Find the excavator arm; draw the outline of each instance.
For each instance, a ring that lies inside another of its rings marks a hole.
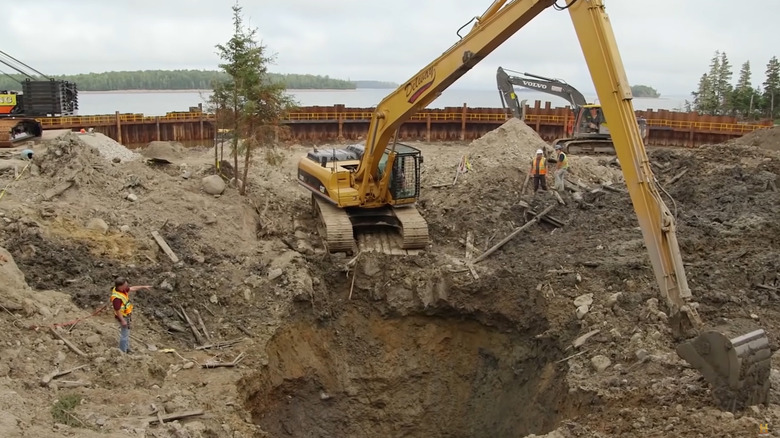
[[[676,235],[675,219],[662,199],[643,142],[632,103],[632,95],[610,22],[602,0],[571,0],[567,6],[600,102],[610,126],[610,131],[631,200],[637,216],[660,292],[666,299],[670,312],[669,319],[674,335],[679,338],[688,338],[693,335],[700,335],[678,346],[677,353],[701,372],[713,387],[713,394],[722,409],[737,410],[749,405],[767,402],[771,352],[766,334],[761,329],[731,338],[715,330],[703,331],[703,325],[694,307],[689,303],[691,296]]]
[[[585,97],[574,87],[561,80],[553,79],[528,73],[522,73],[522,76],[514,75],[509,75],[504,68],[498,67],[496,75],[498,90],[505,108],[509,107],[515,117],[520,117],[522,113],[521,107],[514,89],[514,85],[536,90],[549,94],[555,95],[564,99],[570,103],[575,112],[581,107],[587,104]]]
[[[483,15],[477,18],[471,30],[449,49],[380,102],[374,111],[367,136],[365,152],[354,176],[355,183],[358,187],[358,197],[362,207],[369,207],[383,205],[389,201],[388,182],[390,173],[386,171],[382,182],[378,180],[379,165],[393,135],[403,122],[435,100],[443,91],[542,11],[554,4],[555,0],[517,0],[509,2],[505,0],[495,0]],[[391,152],[386,165],[387,169],[392,166],[393,154]]]

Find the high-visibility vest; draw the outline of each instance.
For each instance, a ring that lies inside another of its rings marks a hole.
[[[561,163],[560,169],[568,169],[569,167],[568,157],[565,153],[561,152],[559,155],[559,163]],[[563,156],[563,158],[561,161],[560,156]]]
[[[113,287],[112,290],[110,301],[113,306],[114,299],[120,299],[122,303],[122,308],[121,306],[119,310],[122,316],[129,316],[132,312],[134,304],[130,303],[128,294],[118,291]]]
[[[544,157],[534,158],[532,165],[532,174],[537,175],[546,175],[546,161]]]

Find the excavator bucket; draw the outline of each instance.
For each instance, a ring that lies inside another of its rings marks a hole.
[[[759,329],[730,339],[721,332],[713,330],[707,331],[693,339],[677,346],[678,355],[699,371],[710,384],[716,402],[722,410],[734,412],[740,411],[749,406],[767,403],[769,388],[769,379],[771,368],[771,352],[768,339],[763,329]]]

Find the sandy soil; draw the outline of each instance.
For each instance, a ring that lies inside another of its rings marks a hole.
[[[249,177],[249,194],[242,198],[230,184],[219,196],[205,193],[202,179],[214,173],[214,149],[156,145],[140,155],[164,157],[170,164],[136,159],[117,162],[87,144],[115,148],[108,140],[66,135],[36,144],[33,164],[13,183],[25,164],[12,149],[0,153],[0,187],[12,183],[0,203],[0,408],[0,437],[72,436],[221,437],[366,437],[407,436],[468,437],[523,436],[575,437],[756,436],[762,423],[780,425],[780,368],[774,360],[772,403],[733,414],[715,409],[707,382],[677,357],[637,221],[616,164],[606,158],[572,157],[572,179],[591,189],[606,185],[618,189],[568,191],[559,206],[551,194],[521,190],[533,151],[546,145],[521,122],[511,121],[473,143],[419,144],[425,156],[420,209],[430,226],[432,245],[418,257],[363,254],[356,260],[323,252],[309,208],[309,196],[295,183],[295,163],[307,150],[295,145],[278,148],[279,165],[259,153]],[[692,150],[654,149],[650,155],[660,183],[671,197],[689,281],[706,323],[766,328],[775,351],[780,331],[777,302],[780,291],[780,195],[777,191],[780,156],[776,128],[735,142]],[[118,325],[104,308],[113,279],[118,274],[155,289],[137,293],[131,356],[117,351]],[[537,223],[477,265],[475,279],[464,259],[476,257],[551,204],[562,227]],[[162,424],[149,423],[158,416],[193,411],[203,414]],[[156,230],[180,260],[171,261],[151,236]],[[72,395],[82,398],[67,415],[52,411]],[[198,328],[198,316],[207,330],[196,337],[181,315],[182,309]],[[231,361],[244,353],[236,367],[206,368],[207,363]],[[450,187],[461,161],[471,168]],[[47,374],[83,365],[68,375],[48,379]],[[599,330],[579,347],[571,346],[575,338]],[[77,353],[51,332],[56,331],[77,348]],[[466,240],[476,247],[467,257]]]

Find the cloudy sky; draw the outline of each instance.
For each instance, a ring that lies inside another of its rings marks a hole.
[[[232,33],[231,10],[234,0],[37,0],[33,9],[28,2],[4,2],[4,25],[0,30],[4,51],[46,74],[65,74],[119,70],[167,69],[215,69],[219,61],[214,45],[228,41]],[[277,56],[271,71],[283,73],[311,73],[346,79],[368,79],[404,82],[457,41],[456,30],[487,7],[491,0],[402,0],[382,1],[348,0],[240,0],[247,23],[257,29],[264,45]],[[739,9],[736,2],[721,0],[605,0],[630,82],[651,85],[667,96],[687,95],[694,88],[716,50],[725,51],[734,67],[735,81],[741,63],[751,61],[754,86],[763,81],[766,63],[772,55],[779,55],[775,23],[780,14],[780,1],[763,1]],[[587,93],[594,90],[568,14],[549,9],[533,20],[451,87],[466,89],[495,89],[495,71],[498,67],[562,78]]]

